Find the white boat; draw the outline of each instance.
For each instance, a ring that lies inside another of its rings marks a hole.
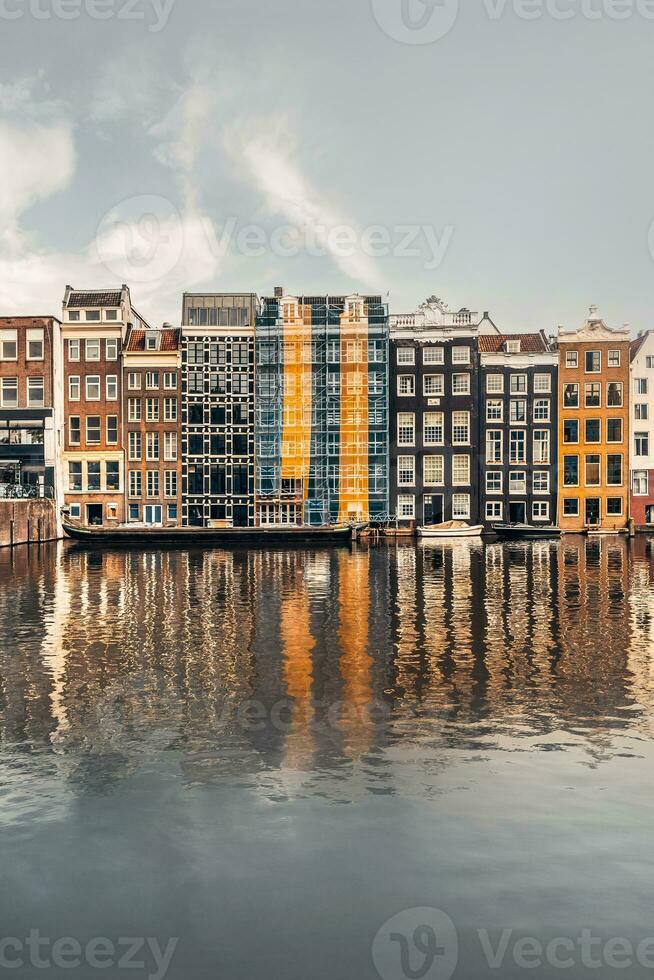
[[[419,537],[430,538],[448,538],[477,537],[481,536],[483,529],[483,525],[472,526],[462,521],[453,520],[441,524],[419,527],[417,532]]]

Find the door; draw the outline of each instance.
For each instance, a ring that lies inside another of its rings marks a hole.
[[[601,514],[600,505],[600,498],[587,498],[585,505],[585,512],[586,524],[598,526],[600,523]]]
[[[654,505],[646,505],[646,523],[649,525],[654,524]]]
[[[444,520],[444,499],[443,495],[426,495],[424,498],[424,524],[428,526],[434,524],[441,524]]]
[[[509,507],[510,519],[510,523],[525,523],[526,519],[526,506],[525,502],[511,502]]]
[[[146,505],[144,508],[144,523],[151,525],[158,525],[162,524],[162,505]]]
[[[86,512],[87,524],[91,526],[101,526],[103,523],[103,504],[86,504]]]
[[[233,527],[248,527],[248,505],[233,505]]]

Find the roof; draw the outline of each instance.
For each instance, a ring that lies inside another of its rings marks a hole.
[[[541,333],[530,333],[526,334],[510,334],[482,335],[478,337],[480,353],[504,353],[504,346],[507,341],[520,341],[520,353],[540,353],[548,351],[548,347]]]
[[[155,331],[135,330],[130,331],[125,350],[128,352],[145,352],[153,354],[156,353],[176,352],[179,348],[180,329],[163,329]],[[154,331],[161,336],[161,342],[157,351],[146,351],[145,342],[146,333],[153,333]]]
[[[69,308],[117,307],[121,305],[122,297],[122,293],[119,289],[118,291],[74,291],[69,294],[66,306]]]
[[[630,346],[630,357],[632,361],[634,360],[640,351],[645,342],[648,338],[650,332],[644,332],[635,339],[631,341]]]

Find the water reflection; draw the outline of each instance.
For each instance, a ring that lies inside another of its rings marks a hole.
[[[305,794],[344,803],[369,794],[430,795],[439,791],[440,774],[452,765],[491,757],[495,753],[577,751],[582,764],[594,767],[615,756],[637,753],[639,739],[652,734],[654,557],[648,540],[566,538],[558,544],[429,543],[354,550],[284,551],[90,552],[63,544],[0,554],[0,763],[0,792],[5,820],[39,806],[39,792],[53,808],[80,793],[105,793],[135,772],[163,771],[191,788],[226,780],[249,785],[271,801]]]

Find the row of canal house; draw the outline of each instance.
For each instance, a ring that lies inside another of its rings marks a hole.
[[[128,286],[106,291],[65,289],[62,317],[0,317],[0,487],[18,483],[52,487],[74,517],[88,524],[133,522],[190,526],[319,523],[330,520],[394,519],[400,527],[455,519],[490,525],[503,520],[559,524],[571,531],[595,525],[611,530],[625,528],[630,515],[638,527],[654,526],[654,333],[644,333],[632,340],[628,330],[608,328],[594,307],[579,330],[560,329],[556,340],[541,333],[504,334],[487,314],[453,310],[433,296],[412,313],[390,316],[381,296],[296,296],[279,289],[261,300],[255,293],[185,293],[180,327],[152,328],[133,307]]]

